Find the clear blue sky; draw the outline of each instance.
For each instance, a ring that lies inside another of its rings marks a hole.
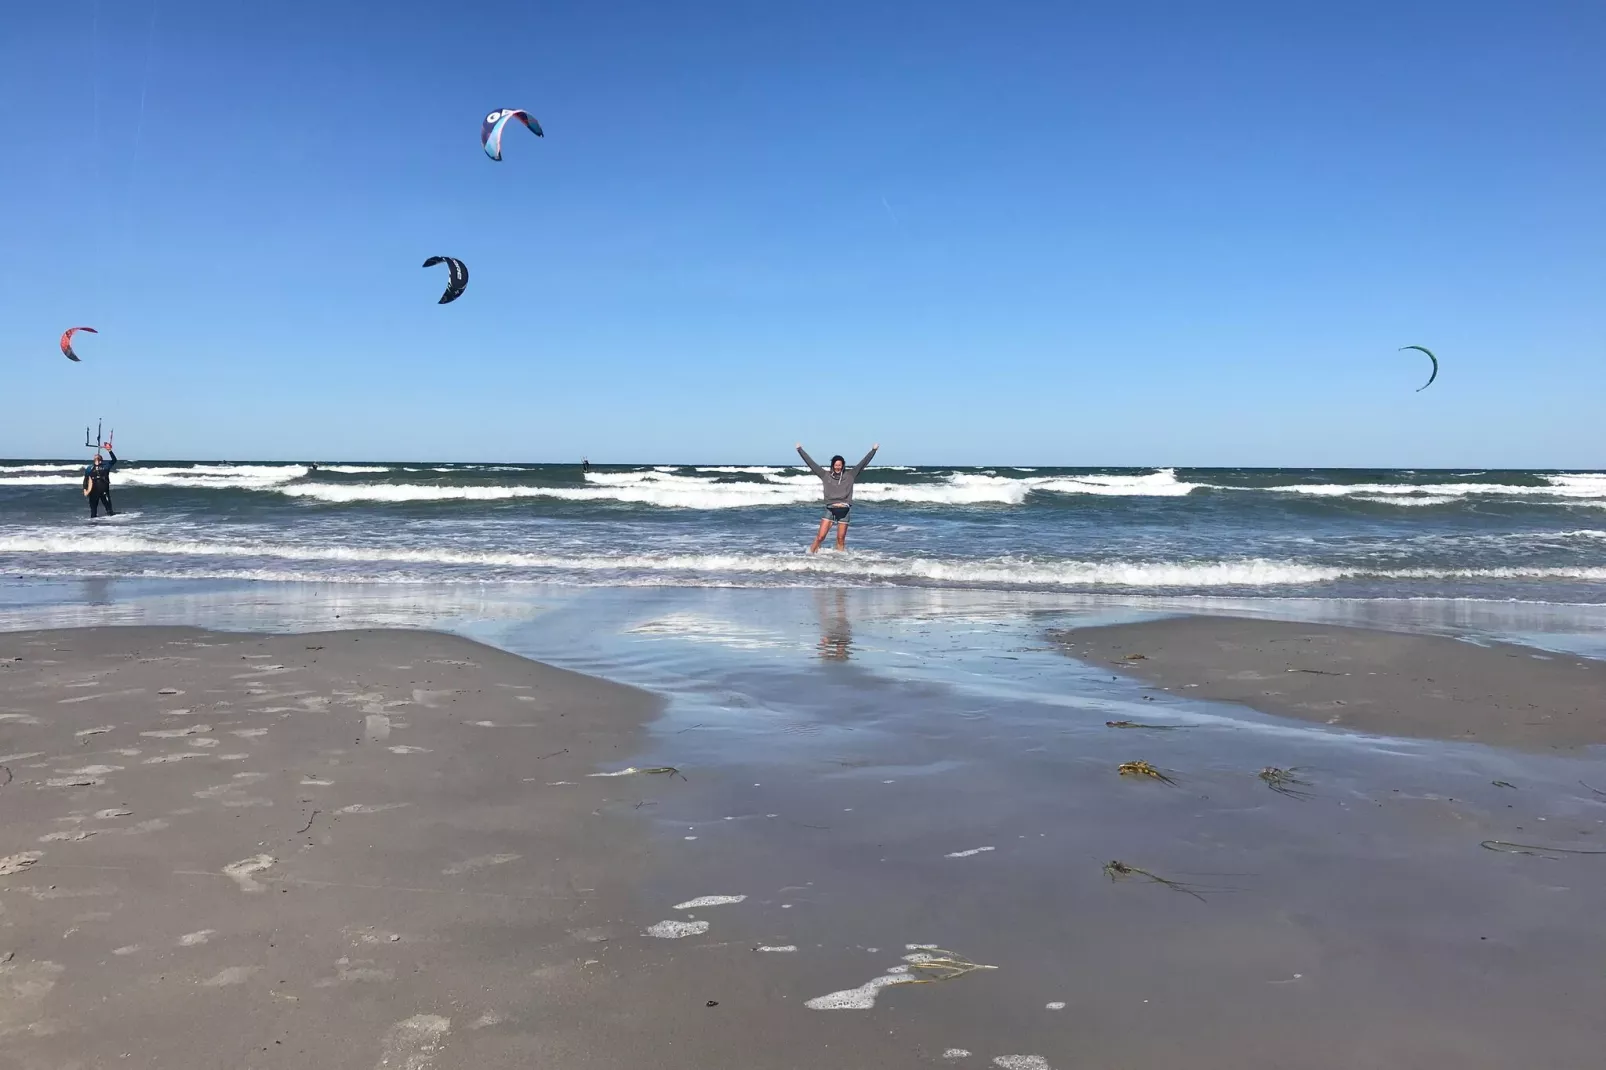
[[[886,463],[1606,465],[1606,6],[1595,0],[1290,3],[663,2],[571,3],[309,0],[54,0],[12,6],[0,27],[0,456],[77,454],[82,425],[104,415],[131,457],[782,461],[799,437],[823,455],[883,442]],[[547,128],[544,141],[510,128],[500,165],[481,154],[478,123],[496,107],[527,107]],[[466,259],[473,277],[464,299],[437,306],[445,272],[418,266],[437,252]],[[74,366],[56,352],[61,329],[96,325]],[[1418,395],[1426,360],[1397,346],[1430,345],[1444,362],[1438,383]]]

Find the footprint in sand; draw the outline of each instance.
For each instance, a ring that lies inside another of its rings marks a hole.
[[[0,857],[0,876],[7,876],[22,872],[40,860],[43,856],[43,852],[31,851]]]
[[[381,1057],[374,1070],[431,1070],[451,1025],[451,1019],[443,1016],[427,1014],[418,1014],[395,1024],[388,1029],[381,1041]]]
[[[356,965],[348,957],[343,957],[335,963],[336,976],[318,979],[314,983],[314,988],[325,988],[342,984],[357,983],[388,982],[394,980],[395,975],[392,970]],[[357,960],[371,964],[372,960]]]
[[[505,864],[520,859],[521,855],[509,853],[481,856],[469,859],[449,866],[442,870],[443,875],[457,875],[480,868]]]
[[[205,724],[195,724],[184,728],[176,729],[153,730],[141,732],[141,736],[153,738],[180,738],[200,734],[211,733],[212,726]]]
[[[240,984],[246,981],[261,968],[256,966],[235,966],[226,968],[214,976],[200,983],[205,987],[222,987]]]
[[[225,866],[222,871],[227,876],[236,881],[244,893],[259,893],[265,891],[266,886],[254,879],[254,875],[270,868],[276,863],[276,859],[266,854],[260,854]]]

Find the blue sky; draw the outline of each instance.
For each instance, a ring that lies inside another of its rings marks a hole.
[[[801,438],[822,455],[882,442],[886,463],[1465,465],[1606,467],[1606,63],[1606,5],[1577,2],[1213,3],[562,3],[287,0],[267,7],[196,0],[55,0],[10,11],[0,32],[0,361],[0,456],[76,454],[82,425],[104,415],[129,457],[777,461]],[[544,141],[512,128],[497,165],[476,144],[480,118],[496,107],[527,107],[547,128]],[[463,257],[473,276],[465,298],[442,308],[443,271],[418,266],[432,253]],[[96,325],[73,366],[55,350],[62,329]],[[1426,362],[1404,344],[1430,345],[1444,362],[1438,383],[1418,395]]]

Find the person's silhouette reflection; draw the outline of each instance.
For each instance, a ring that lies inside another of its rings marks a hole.
[[[819,654],[822,659],[836,661],[848,661],[851,655],[852,629],[846,590],[838,588],[834,590],[819,589],[814,593],[821,634],[819,645]]]

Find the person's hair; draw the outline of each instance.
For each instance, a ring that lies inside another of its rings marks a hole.
[[[843,463],[845,468],[845,458],[841,455],[833,455],[830,462],[830,466],[833,467],[839,462]]]

